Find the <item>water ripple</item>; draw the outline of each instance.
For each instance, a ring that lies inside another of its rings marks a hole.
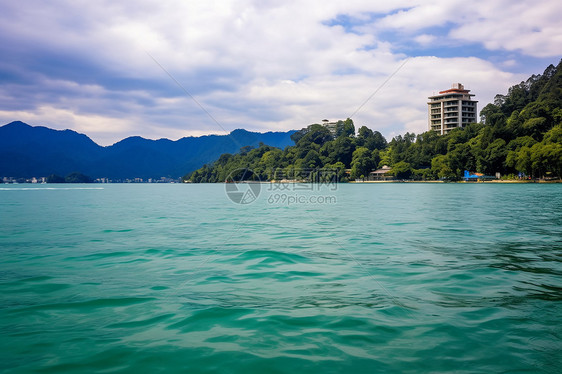
[[[336,190],[338,205],[278,207],[260,199],[250,206],[236,206],[225,199],[223,185],[106,185],[103,190],[74,189],[42,194],[2,192],[0,250],[0,370],[7,373],[110,372],[322,373],[363,372],[429,373],[526,372],[558,373],[562,343],[562,185],[543,185],[382,184],[365,186],[341,185]]]

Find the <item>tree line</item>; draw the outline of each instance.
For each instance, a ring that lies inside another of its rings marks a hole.
[[[399,179],[422,180],[461,180],[465,170],[494,176],[497,172],[508,178],[562,178],[562,62],[556,67],[551,65],[541,75],[534,75],[526,81],[511,87],[506,95],[496,95],[494,102],[487,105],[481,110],[481,122],[470,124],[463,128],[458,128],[445,135],[430,131],[419,134],[408,133],[396,136],[389,143],[381,133],[362,125],[356,133],[353,120],[338,121],[334,132],[319,124],[313,124],[295,133],[291,137],[295,144],[282,150],[262,144],[258,148],[244,147],[236,154],[224,154],[213,164],[207,165],[184,176],[184,180],[199,183],[224,182],[234,170],[247,169],[253,170],[246,178],[265,181],[284,179],[314,180],[317,170],[333,170],[340,181],[366,178],[372,170],[387,165],[391,167],[391,174]]]

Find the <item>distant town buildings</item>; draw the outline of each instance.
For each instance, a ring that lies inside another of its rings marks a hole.
[[[34,184],[41,183],[46,183],[46,177],[39,177],[25,178],[5,177],[0,177],[0,183],[8,184],[25,183],[30,183]]]
[[[172,178],[168,177],[154,178],[143,178],[137,177],[135,178],[116,179],[104,178],[97,178],[93,180],[93,183],[178,183],[182,181],[181,178]],[[6,177],[0,177],[0,184],[18,184],[27,183],[38,184],[47,183],[47,177],[34,177],[28,178]]]
[[[470,90],[465,90],[463,85],[459,83],[453,83],[452,88],[441,92],[437,95],[429,97],[428,108],[428,121],[429,129],[437,132],[442,135],[449,133],[453,128],[464,127],[470,123],[476,122],[477,106],[477,101],[471,99],[475,94],[469,94]]]

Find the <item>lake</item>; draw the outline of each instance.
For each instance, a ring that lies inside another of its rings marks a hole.
[[[405,373],[560,372],[562,352],[562,185],[524,184],[392,184],[287,185],[259,185],[242,198],[222,184],[164,184],[0,185],[0,371],[7,373],[113,372],[266,373]]]

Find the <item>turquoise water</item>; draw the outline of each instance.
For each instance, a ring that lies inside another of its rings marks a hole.
[[[227,199],[223,185],[127,185],[0,185],[0,371],[8,373],[112,372],[267,373],[446,373],[561,372],[562,346],[562,185],[372,184],[339,185],[335,191],[290,191],[294,196],[330,196],[324,204],[283,204],[265,189],[253,204],[237,205]]]

